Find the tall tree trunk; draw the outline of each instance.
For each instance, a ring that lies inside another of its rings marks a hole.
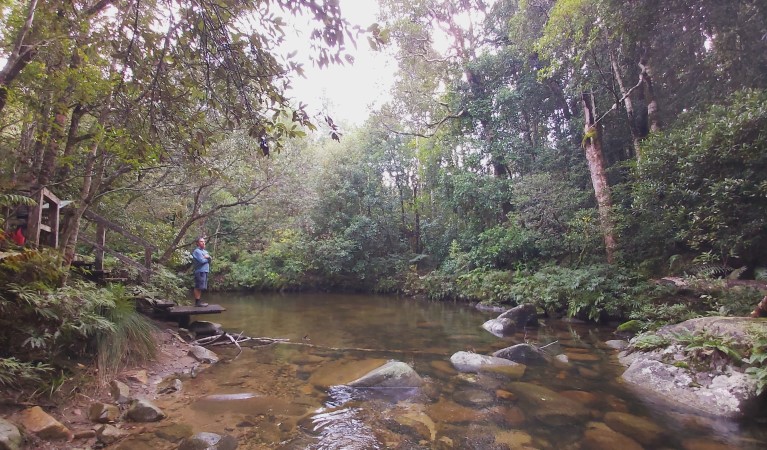
[[[614,78],[617,82],[626,113],[630,131],[632,138],[632,145],[636,156],[638,157],[640,153],[640,141],[641,137],[637,125],[637,121],[633,103],[631,98],[631,94],[624,84],[623,78],[617,58],[614,51],[611,47],[609,50],[609,56]]]
[[[596,121],[596,109],[593,94],[584,92],[581,97],[584,114],[584,131],[585,135],[583,145],[588,163],[598,208],[600,224],[603,236],[608,263],[613,263],[617,247],[617,243],[614,232],[614,223],[611,210],[612,206],[610,188],[607,180],[601,138],[601,127]]]
[[[662,128],[659,109],[657,101],[655,97],[654,89],[648,55],[648,51],[645,49],[644,53],[640,60],[639,64],[641,71],[640,77],[644,85],[644,92],[647,103],[647,111],[649,126],[649,131],[652,133],[659,132]]]

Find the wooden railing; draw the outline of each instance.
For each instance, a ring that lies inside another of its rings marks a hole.
[[[152,254],[157,248],[149,242],[139,237],[134,235],[122,227],[103,217],[91,211],[86,211],[82,216],[87,220],[96,224],[96,233],[95,237],[81,236],[80,240],[92,246],[96,249],[95,254],[95,262],[94,269],[98,271],[103,271],[104,254],[107,253],[113,256],[123,263],[131,266],[137,269],[141,272],[142,278],[145,282],[149,280],[152,272]],[[144,248],[144,259],[143,263],[130,258],[106,246],[106,233],[107,229],[117,232],[122,236],[139,245]]]

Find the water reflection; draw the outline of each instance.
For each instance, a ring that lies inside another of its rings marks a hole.
[[[752,449],[767,447],[763,431],[729,422],[675,412],[641,401],[618,380],[622,369],[603,341],[614,338],[609,330],[552,321],[506,338],[497,338],[479,327],[484,321],[497,315],[460,305],[368,296],[314,294],[310,295],[211,295],[208,300],[226,306],[227,312],[216,318],[230,333],[290,339],[289,343],[246,349],[241,354],[202,373],[188,393],[192,406],[173,413],[197,430],[234,434],[244,449],[366,449],[389,448],[414,449],[587,449],[591,448]],[[448,358],[458,350],[486,354],[522,342],[545,345],[548,355],[567,355],[568,364],[546,363],[529,365],[520,381],[500,374],[457,373]],[[344,385],[391,360],[407,362],[427,383],[416,392],[351,388]]]

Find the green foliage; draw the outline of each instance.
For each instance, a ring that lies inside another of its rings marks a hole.
[[[532,301],[549,313],[555,315],[565,314],[570,317],[578,317],[594,321],[625,317],[644,302],[658,295],[658,288],[644,281],[641,277],[629,270],[606,265],[593,265],[575,269],[559,266],[548,266],[529,277],[522,278],[514,285],[513,290],[517,298]]]
[[[4,259],[0,265],[0,356],[5,362],[0,377],[8,377],[15,373],[21,377],[20,381],[41,382],[49,386],[39,392],[51,392],[56,390],[57,380],[48,378],[55,373],[62,377],[60,368],[65,368],[70,358],[88,358],[92,352],[90,347],[95,341],[102,375],[107,376],[122,364],[140,361],[153,355],[154,343],[149,322],[135,311],[133,302],[123,286],[101,288],[83,281],[73,281],[62,287],[58,286],[65,275],[56,252],[27,250],[22,254]]]
[[[642,304],[628,315],[628,316],[642,324],[642,329],[653,330],[657,329],[664,325],[682,322],[693,318],[700,317],[705,311],[696,311],[694,307],[689,304],[684,302],[674,303],[670,303],[654,301],[649,301]]]
[[[42,383],[45,376],[50,373],[53,369],[50,365],[40,362],[21,361],[14,357],[4,358],[0,356],[0,386],[7,388],[13,387],[18,388],[28,385],[36,385]]]
[[[616,329],[617,332],[628,333],[634,334],[640,332],[644,328],[642,322],[635,319],[634,319],[621,323]]]
[[[153,359],[156,353],[156,346],[154,338],[156,327],[144,316],[136,311],[134,303],[124,285],[110,285],[101,292],[111,299],[111,305],[103,310],[104,317],[112,326],[102,328],[96,333],[97,359],[99,370],[99,377],[102,382],[109,382],[122,367],[138,364]]]
[[[688,115],[677,126],[665,133],[655,135],[643,144],[643,155],[637,167],[638,178],[634,188],[635,201],[634,208],[640,220],[662,224],[666,233],[690,248],[703,253],[713,251],[724,264],[734,254],[746,261],[752,261],[765,251],[764,229],[767,224],[767,135],[763,131],[767,126],[767,91],[744,91],[734,94],[728,105],[716,105],[703,112]]]
[[[143,283],[132,285],[129,288],[133,296],[153,299],[165,299],[181,303],[186,299],[188,290],[186,286],[189,282],[164,266],[155,265],[151,276],[148,283]],[[135,277],[138,278],[138,273]]]
[[[715,351],[729,358],[736,364],[740,364],[742,358],[741,351],[737,350],[737,345],[734,340],[725,336],[717,335],[706,332],[700,332],[694,333],[687,331],[682,331],[673,335],[674,340],[680,344],[685,346],[684,351],[689,354],[698,359],[710,358],[711,353]]]
[[[668,338],[651,333],[645,333],[636,337],[632,342],[632,347],[638,350],[643,351],[648,351],[668,346],[671,342]]]
[[[456,286],[457,298],[473,301],[478,301],[488,304],[507,304],[512,303],[515,299],[511,287],[514,281],[514,276],[512,272],[504,270],[480,269],[475,269],[457,277],[456,282]]]
[[[250,254],[239,258],[236,263],[232,263],[225,280],[226,285],[258,290],[299,290],[308,283],[308,273],[310,266],[307,261],[305,243],[301,235],[291,231],[277,232],[277,237],[264,251]]]
[[[746,373],[755,379],[757,387],[757,395],[760,395],[767,390],[767,335],[764,331],[758,332],[751,331],[752,348],[750,350],[750,356],[743,361],[750,366],[746,369]]]

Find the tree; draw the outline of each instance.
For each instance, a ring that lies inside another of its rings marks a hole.
[[[76,198],[75,212],[64,231],[67,260],[72,260],[82,213],[114,189],[122,177],[140,175],[142,169],[170,159],[168,155],[181,151],[192,156],[205,154],[223,134],[239,128],[258,141],[264,154],[281,148],[283,138],[300,135],[302,128],[314,126],[301,105],[291,106],[284,92],[290,85],[290,73],[302,73],[301,65],[278,54],[275,46],[284,38],[285,22],[272,8],[294,15],[309,12],[317,25],[310,38],[316,43],[318,65],[343,62],[346,41],[353,37],[351,28],[342,18],[337,1],[289,0],[268,2],[210,1],[170,3],[159,1],[82,0],[58,4],[31,0],[22,7],[17,3],[3,17],[4,32],[1,52],[7,62],[0,72],[0,129],[6,130],[2,147],[14,156],[14,173],[29,173],[28,179],[12,178],[10,184],[35,187],[56,185],[57,191]]]

